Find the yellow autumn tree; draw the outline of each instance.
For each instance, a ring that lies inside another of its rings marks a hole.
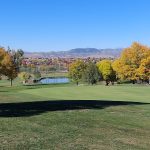
[[[126,69],[121,69],[124,67],[123,64],[120,59],[116,59],[112,64],[113,70],[117,71],[116,72],[116,78],[124,80],[122,79],[125,79],[125,74],[124,70]]]
[[[128,48],[124,49],[122,53],[120,58],[114,61],[113,66],[114,70],[116,71],[119,78],[121,79],[125,79],[132,80],[134,84],[134,82],[141,77],[139,77],[139,69],[143,60],[147,58],[149,54],[150,48],[146,46],[140,44],[140,43],[135,42]]]
[[[142,60],[140,66],[137,70],[137,75],[139,78],[140,79],[141,79],[148,82],[149,84],[150,76],[150,56],[147,58]]]
[[[109,85],[110,81],[112,82],[112,85],[116,79],[116,74],[114,70],[113,71],[112,62],[109,60],[103,60],[99,62],[98,61],[97,65],[99,72],[102,76],[105,81],[106,81],[106,85]]]
[[[18,74],[18,77],[24,82],[22,83],[26,83],[31,77],[31,74],[30,74],[27,72],[22,72]]]
[[[3,74],[3,72],[5,64],[6,58],[5,60],[6,54],[6,53],[4,49],[4,48],[1,47],[0,50],[0,74]]]
[[[76,60],[76,61],[72,63],[69,67],[69,76],[75,83],[76,81],[77,86],[80,81],[81,81],[83,73],[86,67],[85,63],[81,60]]]
[[[13,78],[14,80],[17,76],[17,72],[16,67],[10,54],[6,51],[5,50],[4,48],[0,48],[0,74],[3,75],[7,76],[8,78],[11,82],[11,87],[12,85]]]

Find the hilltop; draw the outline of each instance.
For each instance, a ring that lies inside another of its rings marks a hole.
[[[43,58],[58,57],[63,58],[61,57],[66,58],[75,57],[75,58],[79,57],[83,58],[88,57],[97,57],[95,58],[103,57],[107,58],[110,57],[114,58],[119,57],[120,54],[122,50],[121,48],[115,49],[104,49],[88,48],[75,48],[77,49],[73,49],[66,51],[59,51],[43,52],[25,52],[25,57],[31,57],[36,58],[38,57]]]

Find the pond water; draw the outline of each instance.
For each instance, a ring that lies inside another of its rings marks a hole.
[[[62,83],[69,83],[69,81],[70,83],[69,78],[65,77],[59,77],[55,78],[53,77],[50,77],[46,78],[42,78],[40,81],[39,79],[39,83],[44,84],[49,84]]]

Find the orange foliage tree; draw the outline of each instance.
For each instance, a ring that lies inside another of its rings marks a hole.
[[[124,49],[122,53],[120,58],[114,61],[113,66],[114,69],[117,73],[118,78],[123,79],[133,80],[133,84],[137,79],[142,79],[148,78],[148,74],[148,73],[144,75],[144,76],[146,75],[147,77],[142,77],[145,72],[143,72],[143,67],[145,67],[146,72],[149,72],[149,67],[148,63],[149,59],[148,58],[150,55],[150,48],[146,46],[139,44],[141,43],[134,42],[131,46],[131,47]]]
[[[11,82],[11,87],[12,85],[13,78],[14,80],[17,76],[17,70],[15,65],[11,56],[8,52],[6,52],[4,48],[0,48],[0,75],[4,75],[8,77],[8,78]]]

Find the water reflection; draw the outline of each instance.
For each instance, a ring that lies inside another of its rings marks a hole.
[[[39,83],[44,84],[49,84],[62,83],[69,83],[69,78],[65,77],[52,78],[48,77],[49,78],[41,78],[43,79],[39,80]]]

